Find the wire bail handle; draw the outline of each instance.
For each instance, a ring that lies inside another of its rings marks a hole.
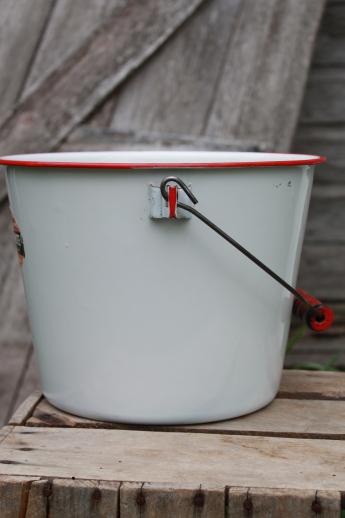
[[[194,205],[198,203],[197,198],[180,178],[175,176],[168,176],[161,181],[160,190],[163,198],[168,202],[169,212],[169,218],[176,218],[176,209],[177,207],[187,211],[195,216],[218,234],[264,271],[287,290],[294,295],[295,299],[293,307],[293,312],[296,316],[305,321],[309,328],[315,331],[320,332],[324,331],[330,327],[334,320],[334,315],[332,309],[324,305],[317,299],[301,289],[296,289],[289,284],[266,265],[225,232],[192,206],[178,201],[178,192],[176,184],[182,189]],[[174,182],[175,186],[169,186],[169,184]]]

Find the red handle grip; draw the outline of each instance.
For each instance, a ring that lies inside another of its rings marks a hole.
[[[305,321],[309,328],[317,332],[321,332],[326,330],[333,324],[334,318],[334,314],[331,308],[322,304],[319,300],[309,294],[301,289],[297,289],[298,293],[310,304],[313,306],[312,308],[303,303],[300,299],[295,298],[293,308],[293,314]]]

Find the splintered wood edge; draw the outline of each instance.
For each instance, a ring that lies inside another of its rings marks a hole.
[[[16,426],[25,424],[26,420],[31,416],[35,409],[38,403],[42,400],[43,396],[40,391],[35,391],[21,403],[10,419],[8,424],[11,425],[16,425]]]

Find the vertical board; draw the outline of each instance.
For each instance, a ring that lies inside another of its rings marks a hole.
[[[0,68],[1,72],[0,77],[0,121],[11,108],[20,95],[34,55],[50,13],[54,4],[54,0],[0,0]]]
[[[205,123],[216,92],[218,80],[222,73],[222,67],[236,23],[239,0],[214,0],[205,4],[171,39],[168,43],[127,81],[116,95],[116,105],[111,127],[118,131],[135,130],[146,132],[167,132],[186,135],[191,134],[201,135],[204,131]]]
[[[117,93],[115,111],[112,123],[114,129],[131,131],[138,130],[192,133],[224,138],[236,138],[268,143],[272,149],[284,151],[289,148],[298,115],[315,36],[325,0],[268,0],[264,2],[254,2],[247,0],[241,2],[217,0],[206,5],[164,48]]]
[[[249,0],[243,0],[241,12],[231,44],[213,108],[209,118],[206,131],[210,135],[233,135],[239,138],[261,139],[271,143],[272,150],[285,151],[289,149],[297,120],[314,43],[314,38],[318,28],[325,0],[268,0],[264,2],[253,2]]]
[[[312,518],[319,516],[326,518],[341,518],[341,494],[336,491],[305,491],[290,489],[250,488],[238,487],[207,489],[207,490],[189,487],[123,482],[59,479],[39,479],[34,477],[0,476],[0,518],[59,518],[63,516],[67,518],[175,518]]]
[[[28,351],[26,361],[25,369],[21,378],[20,382],[17,387],[16,396],[13,402],[12,413],[17,410],[20,404],[34,392],[40,391],[40,384],[38,372],[38,368],[35,355],[32,344],[29,344]]]
[[[342,494],[338,492],[333,491],[317,490],[315,498],[314,510],[318,516],[319,515],[324,518],[340,518],[342,515]]]
[[[14,477],[0,476],[0,518],[26,518],[26,512],[27,502],[31,484],[34,480],[38,480],[37,478],[21,477]],[[41,515],[37,514],[35,518],[40,518]]]
[[[42,516],[49,516],[49,518],[73,517],[88,518],[118,518],[118,495],[119,483],[110,481],[75,480],[63,479],[57,479],[55,480],[40,480],[31,484],[26,511],[25,518],[38,518]]]
[[[300,117],[300,122],[310,125],[313,124],[317,125],[338,124],[344,123],[345,119],[345,104],[344,100],[345,78],[345,65],[335,69],[327,67],[321,68],[316,67],[312,69],[308,79],[306,90],[307,94],[304,99]]]
[[[205,489],[201,486],[189,486],[163,485],[144,483],[124,483],[121,485],[120,494],[120,514],[121,518],[161,518],[165,517],[184,518],[224,518],[225,504],[225,499],[224,488]]]
[[[306,240],[311,242],[316,241],[327,243],[337,242],[340,244],[345,244],[345,189],[343,185],[335,185],[331,186],[314,186],[309,212],[308,222],[306,236]]]
[[[317,41],[313,60],[316,65],[331,67],[339,67],[345,65],[345,55],[344,51],[345,43],[345,2],[342,0],[329,0],[325,11]]]
[[[0,343],[0,426],[4,426],[14,410],[20,385],[27,366],[28,347],[23,344],[9,343]]]
[[[344,185],[345,179],[345,131],[344,133],[345,122],[338,124],[305,124],[300,121],[298,125],[292,146],[293,151],[299,153],[319,154],[327,157],[327,162],[316,168],[315,183],[325,185]],[[305,96],[309,96],[307,88]],[[345,53],[345,44],[343,52]]]
[[[267,518],[315,518],[315,516],[321,516],[327,518],[340,518],[340,507],[341,493],[334,491],[335,492],[305,490],[283,489],[257,488],[230,487],[228,493],[226,518]]]
[[[40,400],[42,399],[42,395],[40,390],[36,390],[29,395],[20,405],[15,411],[13,415],[9,418],[9,425],[24,425],[31,416]]]
[[[80,48],[94,31],[107,20],[118,7],[123,7],[123,0],[72,0],[57,0],[45,32],[40,43],[32,68],[26,82],[24,91],[24,95],[38,82],[42,81],[51,71],[58,67],[69,57]]]
[[[81,122],[132,72],[161,46],[194,12],[204,0],[146,0],[145,5],[134,0],[127,0],[124,6],[98,30],[91,34],[85,43],[34,89],[19,103],[0,128],[1,153],[9,154],[21,151],[32,152],[43,149],[48,151],[57,147],[72,129]]]

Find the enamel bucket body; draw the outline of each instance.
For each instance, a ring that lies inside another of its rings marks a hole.
[[[227,153],[129,152],[125,153],[39,155],[36,159],[15,157],[5,159],[11,208],[23,238],[25,257],[22,268],[31,326],[44,395],[54,405],[72,413],[98,419],[147,424],[193,423],[225,419],[251,412],[269,403],[278,392],[293,300],[292,295],[198,220],[150,219],[149,185],[159,186],[165,176],[176,175],[189,184],[199,200],[198,209],[290,283],[295,285],[304,233],[316,157]]]

